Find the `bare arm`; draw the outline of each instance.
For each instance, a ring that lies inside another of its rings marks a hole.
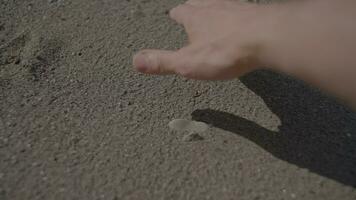
[[[190,41],[189,45],[177,51],[149,50],[143,50],[134,57],[134,65],[138,71],[150,74],[178,74],[190,78],[212,80],[218,80],[235,78],[259,68],[264,67],[294,76],[333,94],[343,99],[356,109],[356,26],[354,22],[356,18],[356,2],[352,0],[306,0],[270,5],[255,5],[224,0],[190,0],[184,4],[172,10],[169,16],[185,27]]]
[[[356,109],[356,24],[354,20],[356,19],[356,2],[351,0],[311,0],[299,3],[301,5],[285,5],[290,11],[290,15],[285,18],[280,24],[276,25],[274,32],[270,37],[265,39],[265,47],[260,56],[263,63],[267,66],[274,70],[289,74],[331,93],[346,101]]]

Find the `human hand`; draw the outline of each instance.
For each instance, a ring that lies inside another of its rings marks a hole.
[[[231,79],[242,75],[255,69],[261,65],[257,54],[262,46],[262,41],[259,41],[261,32],[268,32],[261,27],[267,27],[271,18],[272,14],[266,14],[269,10],[264,6],[228,0],[190,0],[185,3],[175,8],[170,11],[170,17],[178,23],[184,26],[189,38],[189,45],[176,51],[156,50],[143,50],[134,56],[133,62],[136,70],[143,73],[163,75],[166,74],[177,74],[185,77],[194,79],[215,80]]]

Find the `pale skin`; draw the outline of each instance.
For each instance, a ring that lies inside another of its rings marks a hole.
[[[249,4],[230,0],[190,0],[185,3],[171,10],[170,17],[178,23],[184,26],[189,38],[189,44],[177,51],[157,50],[149,49],[138,52],[134,57],[133,62],[135,67],[139,72],[158,75],[177,74],[189,78],[203,80],[223,80],[236,78],[257,69],[268,69],[287,74],[303,80],[341,99],[356,109],[356,0],[302,0],[276,4],[262,5]]]

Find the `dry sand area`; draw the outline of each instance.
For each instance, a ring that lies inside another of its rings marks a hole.
[[[186,41],[184,30],[167,18],[167,10],[184,1],[176,0],[0,0],[0,200],[55,199],[71,200],[172,199],[217,199],[262,200],[300,199],[325,200],[356,200],[356,114],[333,99],[297,80],[267,71],[259,71],[236,80],[221,82],[194,81],[175,76],[149,76],[137,73],[132,69],[131,56],[142,47],[173,49],[183,46]],[[174,119],[187,119],[206,123],[193,122],[185,126],[203,125],[198,133],[170,129],[168,125]]]

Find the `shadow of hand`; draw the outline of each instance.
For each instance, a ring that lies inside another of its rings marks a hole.
[[[355,113],[315,90],[302,83],[285,76],[265,71],[259,71],[244,77],[240,80],[248,87],[263,99],[268,107],[281,119],[282,123],[279,133],[267,130],[253,122],[229,113],[207,109],[203,110],[197,110],[192,113],[192,118],[197,121],[202,121],[221,129],[226,130],[244,137],[252,141],[271,153],[275,156],[281,159],[326,177],[331,178],[341,183],[356,187],[356,118]]]

